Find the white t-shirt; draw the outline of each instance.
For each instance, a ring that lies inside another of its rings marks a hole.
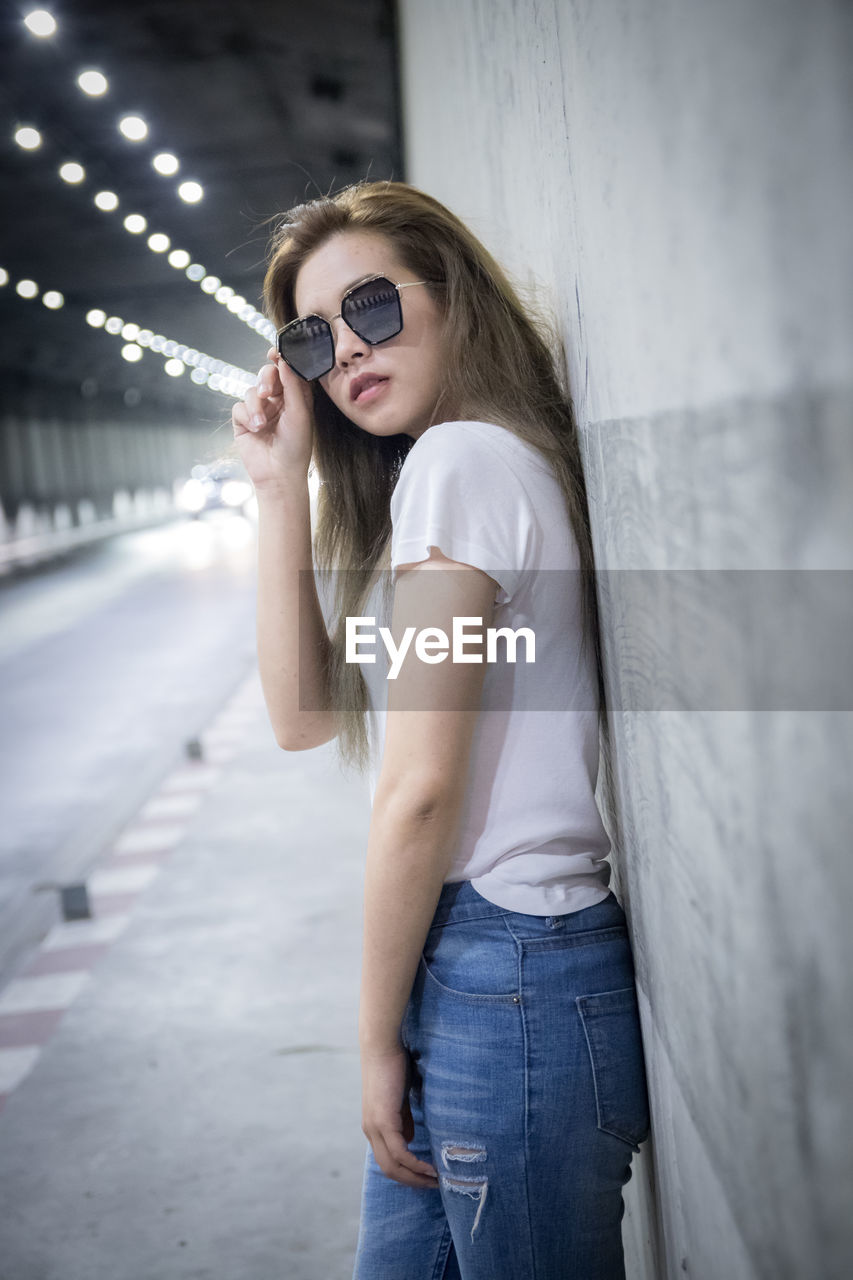
[[[391,500],[392,537],[391,550],[392,582],[399,565],[429,559],[429,547],[437,547],[446,557],[482,569],[498,582],[493,627],[531,628],[535,635],[535,663],[525,662],[525,642],[520,641],[512,664],[501,641],[498,662],[487,663],[480,710],[473,737],[467,788],[446,883],[469,879],[480,894],[505,909],[536,915],[563,915],[603,900],[610,890],[610,843],[594,798],[598,761],[598,696],[592,644],[581,655],[579,555],[558,481],[540,452],[497,424],[457,420],[433,425],[417,440],[406,457]],[[372,707],[368,719],[372,753],[370,784],[372,802],[380,770],[386,717],[389,659],[377,632],[376,663],[362,665]],[[376,616],[376,626],[390,626],[390,597],[377,582],[365,606],[365,616]]]

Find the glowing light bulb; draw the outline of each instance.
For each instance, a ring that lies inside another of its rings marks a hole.
[[[86,322],[93,327],[98,328],[104,325],[107,318],[106,314],[103,310],[95,308],[89,311],[86,316]]]
[[[39,287],[33,280],[27,279],[21,279],[16,286],[16,292],[23,298],[30,299],[36,297],[39,291]]]
[[[178,249],[173,249],[168,256],[168,261],[170,265],[177,269],[185,269],[190,263],[190,255],[186,250]]]
[[[148,127],[146,122],[141,117],[134,115],[129,115],[122,118],[119,122],[118,128],[125,138],[134,142],[144,140],[148,134]]]
[[[107,191],[100,191],[94,197],[94,204],[101,210],[107,212],[112,212],[119,206],[119,199],[115,192]]]
[[[122,357],[127,361],[133,363],[137,362],[142,359],[143,353],[143,349],[135,343],[130,342],[123,346],[121,350]]]
[[[170,243],[170,238],[166,235],[162,233],[155,233],[149,236],[147,243],[150,249],[156,253],[162,253],[169,249]]]
[[[147,227],[147,221],[144,216],[137,214],[131,214],[124,218],[124,226],[131,234],[139,234],[145,231]]]
[[[57,29],[56,21],[47,10],[36,10],[31,12],[24,17],[24,23],[32,34],[40,38],[45,38],[54,34]]]
[[[160,153],[152,159],[152,164],[156,171],[162,175],[167,176],[172,176],[177,173],[180,167],[180,163],[177,157],[170,153]]]
[[[64,162],[59,169],[59,174],[62,180],[70,184],[77,184],[81,182],[85,179],[85,170],[78,162]]]
[[[185,367],[183,363],[180,359],[173,358],[166,361],[164,365],[164,369],[167,374],[172,377],[177,377],[183,374]]]
[[[178,194],[183,201],[189,203],[195,203],[199,201],[203,198],[204,192],[202,186],[198,183],[194,181],[187,181],[180,184],[178,188]]]
[[[77,78],[77,83],[83,92],[90,96],[101,96],[108,90],[108,83],[106,78],[101,72],[94,70],[85,70]]]
[[[64,297],[61,292],[53,290],[45,292],[42,298],[43,305],[49,309],[54,310],[60,309],[64,304]]]
[[[14,137],[16,142],[22,149],[29,150],[37,149],[42,144],[42,137],[38,130],[29,126],[21,126],[16,131]]]

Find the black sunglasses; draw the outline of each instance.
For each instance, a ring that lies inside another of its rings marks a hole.
[[[356,285],[344,294],[341,301],[341,311],[331,319],[341,318],[356,335],[371,346],[395,337],[404,328],[400,295],[401,288],[429,283],[425,281],[394,283],[384,276],[378,275]],[[335,365],[335,346],[330,322],[317,315],[310,314],[296,318],[277,332],[277,349],[282,358],[303,380],[314,380],[329,372]]]

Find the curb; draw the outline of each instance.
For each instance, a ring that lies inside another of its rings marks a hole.
[[[255,671],[238,686],[201,734],[202,760],[180,761],[166,776],[136,814],[105,849],[86,878],[93,918],[54,924],[21,971],[0,992],[0,1112],[16,1087],[28,1076],[65,1013],[88,983],[95,965],[128,926],[134,904],[159,875],[166,861],[180,845],[205,795],[222,776],[222,768],[236,757],[262,703]]]

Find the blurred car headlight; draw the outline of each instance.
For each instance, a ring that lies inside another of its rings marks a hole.
[[[251,498],[253,490],[251,484],[245,481],[233,479],[225,481],[221,488],[221,500],[227,507],[240,507]]]
[[[205,486],[199,479],[190,479],[183,484],[179,496],[179,504],[186,512],[197,513],[203,509],[206,503],[206,491]]]

